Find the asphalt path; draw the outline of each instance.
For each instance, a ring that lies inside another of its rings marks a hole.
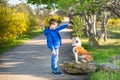
[[[74,59],[74,57],[72,51],[72,47],[71,42],[72,44],[71,38],[71,34],[72,30],[70,29],[65,29],[60,32],[60,33],[62,37],[62,43],[63,43],[61,47],[60,46],[59,62],[60,70],[65,74],[63,75],[55,75],[51,73],[50,64],[50,52],[46,45],[46,40],[44,35],[42,34],[32,39],[27,41],[21,45],[10,50],[6,52],[2,55],[0,55],[0,80],[88,80],[88,76],[84,74],[80,75],[72,75],[68,74],[63,71],[63,67],[62,66],[63,62],[69,61],[73,61]]]

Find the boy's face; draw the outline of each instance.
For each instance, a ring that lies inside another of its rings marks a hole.
[[[52,22],[50,25],[50,29],[56,29],[56,28],[58,24],[57,22]]]

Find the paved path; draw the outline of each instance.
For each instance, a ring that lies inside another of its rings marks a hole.
[[[17,47],[8,51],[4,54],[0,56],[0,80],[88,80],[86,75],[69,75],[65,73],[66,74],[62,76],[58,75],[54,75],[51,73],[50,64],[50,58],[49,49],[47,48],[45,38],[43,34],[35,38],[25,42],[25,43],[20,46]],[[66,61],[72,61],[73,59],[73,55],[71,50],[72,48],[71,43],[71,39],[70,34],[71,36],[71,31],[70,29],[66,29],[62,31],[61,30],[61,35],[63,39],[63,44],[61,48],[60,49],[60,56],[59,54],[60,60],[59,65],[62,72],[63,72],[62,65],[63,62]]]

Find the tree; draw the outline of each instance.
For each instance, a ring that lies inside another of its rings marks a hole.
[[[44,19],[48,16],[50,15],[51,9],[47,9],[43,7],[39,6],[38,6],[34,9],[35,15],[36,16],[38,17],[40,21],[39,24],[42,28],[43,30],[44,28]]]
[[[106,6],[109,11],[110,11],[119,17],[120,17],[120,0],[109,0],[109,1]]]
[[[70,12],[67,10],[73,9],[75,13],[79,13],[82,12],[82,16],[84,16],[88,26],[89,31],[88,29],[88,31],[90,39],[90,43],[92,45],[94,45],[93,41],[92,43],[91,40],[92,42],[91,38],[95,38],[96,36],[96,12],[100,6],[97,6],[99,5],[95,3],[98,3],[93,1],[94,0],[56,0],[55,2],[52,0],[47,1],[42,0],[38,3],[41,3],[49,5],[54,4],[52,3],[59,5],[57,7],[60,9],[66,9],[66,11]],[[32,3],[35,1],[31,0],[34,1]]]
[[[68,5],[70,9],[71,5],[73,7],[74,5],[75,7],[77,3],[78,6],[79,2],[81,2],[81,4],[85,2],[86,3],[88,2],[86,1],[90,1],[99,3],[96,5],[102,5],[100,4],[105,5],[103,4],[108,3],[106,5],[109,10],[114,13],[119,17],[120,17],[120,0],[27,0],[27,2],[33,4],[33,5],[37,5],[46,4],[50,6],[48,7],[53,7],[53,2],[55,4],[64,4],[62,3],[66,4],[64,6],[62,5],[61,8],[63,6],[64,8],[68,8]],[[86,5],[83,4],[84,8]],[[91,6],[86,7],[88,8]],[[98,6],[101,7],[103,6]]]
[[[60,1],[58,0],[27,0],[27,2],[32,4],[35,5],[42,5],[40,4],[44,5],[42,4],[47,4],[49,8],[50,8],[54,7],[54,3],[55,5],[57,1]]]
[[[28,33],[33,32],[31,31],[39,27],[39,22],[40,24],[39,18],[36,18],[38,17],[34,15],[34,11],[33,10],[28,4],[24,3],[21,3],[13,7],[18,11],[18,12],[27,14],[28,16],[28,21],[29,19],[28,23],[29,22],[28,26],[29,26],[27,31]]]
[[[7,1],[5,0],[0,0],[0,6],[3,5],[5,5],[3,6],[7,5]]]
[[[39,17],[40,21],[40,25],[41,25],[43,29],[44,25],[43,23],[45,22],[43,22],[45,18],[46,17],[52,14],[50,13],[56,9],[56,2],[59,0],[27,0],[27,2],[37,6],[37,8],[35,10],[36,16]],[[43,6],[46,5],[45,7],[40,7]]]
[[[29,15],[33,15],[33,12],[31,8],[28,4],[24,3],[21,3],[14,6],[14,8],[19,12],[23,12]]]
[[[87,30],[84,32],[88,32],[85,34],[90,33],[88,34],[89,38],[89,44],[92,46],[96,45],[97,41],[96,38],[101,39],[103,35],[104,42],[105,41],[107,41],[107,30],[106,25],[108,20],[110,16],[110,12],[112,12],[116,14],[117,15],[119,15],[120,14],[120,10],[119,7],[120,9],[119,2],[120,4],[119,0],[103,0],[105,1],[101,0],[72,0],[66,1],[68,0],[63,1],[65,0],[60,0],[58,4],[60,8],[65,9],[66,9],[66,11],[71,9],[72,8],[74,12],[74,14],[72,14],[73,16],[77,14],[78,16],[78,14],[82,16],[84,16],[85,20],[86,20],[87,26],[85,26],[85,30]],[[101,27],[101,31],[100,35],[98,35],[97,26],[96,22],[98,21],[96,20],[100,20],[102,24]],[[115,7],[111,9],[113,10],[108,9],[112,7],[111,6],[110,4],[112,3],[113,5],[113,3],[117,5],[115,6],[116,5],[112,6],[113,7]],[[99,17],[97,16],[102,15]],[[60,6],[63,5],[65,6]],[[99,18],[101,19],[98,19]]]
[[[49,0],[40,0],[40,2],[48,5],[52,5],[53,3],[56,4],[59,9],[63,9],[67,11],[65,12],[70,12],[70,10],[73,10],[74,12],[74,14],[72,14],[73,16],[77,14],[77,15],[84,16],[85,20],[87,24],[87,26],[85,26],[86,32],[89,33],[89,44],[92,46],[97,46],[98,44],[98,42],[96,38],[100,37],[98,38],[101,39],[102,34],[103,36],[105,41],[107,40],[107,30],[106,26],[108,19],[110,16],[110,14],[106,14],[108,11],[109,9],[109,11],[115,13],[118,17],[120,13],[120,0],[55,0],[57,1]],[[102,23],[101,28],[101,32],[99,36],[98,37],[97,25],[97,21],[99,17],[96,17],[99,15],[103,15],[100,18],[102,19],[100,20]],[[32,0],[31,0],[29,1],[34,1]]]
[[[96,45],[97,40],[96,42],[97,31],[96,28],[97,30],[96,26],[97,28],[96,23],[97,17],[96,17],[98,12],[101,7],[102,4],[103,6],[103,2],[102,1],[100,5],[100,1],[86,0],[72,0],[66,1],[68,0],[63,1],[65,0],[60,0],[58,4],[61,9],[62,8],[70,10],[72,8],[74,12],[74,14],[79,14],[80,16],[84,16],[85,20],[87,24],[87,25],[85,28],[85,29],[86,29],[89,29],[85,31],[87,35],[87,33],[89,33],[88,37],[89,35],[89,44],[92,46],[96,46],[99,44],[97,43]],[[60,6],[61,5],[66,5],[64,6]],[[88,26],[88,28],[87,28],[86,27]]]

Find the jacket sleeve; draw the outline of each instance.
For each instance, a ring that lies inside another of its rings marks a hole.
[[[56,31],[59,31],[69,26],[67,25],[69,24],[65,24],[58,26],[56,29]]]
[[[51,35],[47,35],[47,46],[52,50],[54,50],[54,47]]]

